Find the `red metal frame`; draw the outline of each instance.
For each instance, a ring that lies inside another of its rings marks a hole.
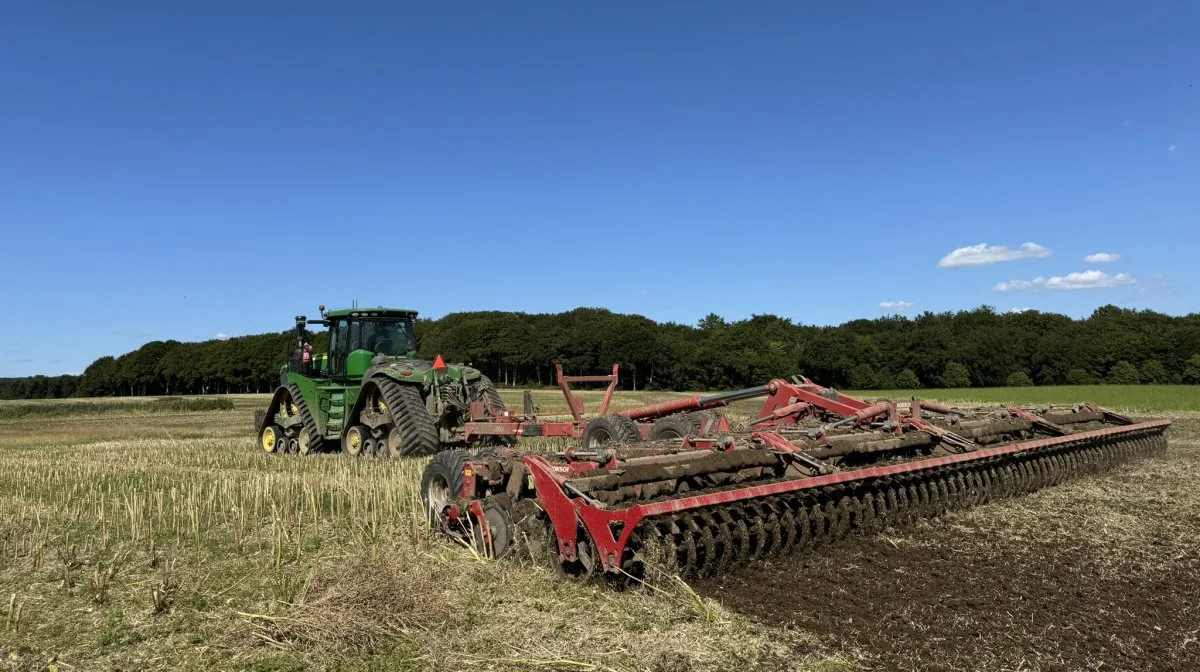
[[[612,373],[607,375],[564,375],[561,365],[556,365],[556,383],[562,391],[572,417],[571,421],[547,421],[506,412],[499,416],[491,415],[481,402],[473,402],[470,407],[470,420],[464,424],[464,438],[468,444],[481,437],[490,436],[581,438],[586,425],[586,409],[584,400],[573,392],[571,385],[577,383],[608,383],[597,416],[607,415],[619,378],[619,364],[614,363]],[[653,420],[680,412],[724,407],[730,402],[720,398],[727,395],[714,395],[710,397],[693,396],[689,398],[669,401],[619,412],[635,421],[643,439],[648,439]],[[722,415],[712,422],[706,422],[699,433],[731,431],[728,420]],[[752,391],[765,396],[768,391],[766,386],[740,392],[743,394]]]
[[[565,397],[574,419],[577,423],[583,421],[585,408],[583,399],[574,395],[570,388],[570,383],[598,383],[603,382],[608,384],[600,407],[599,415],[606,415],[618,381],[619,369],[619,363],[614,363],[611,375],[575,376],[564,376],[561,364],[556,364],[556,376],[557,382]]]
[[[736,399],[766,396],[762,409],[752,424],[761,428],[749,440],[782,454],[812,475],[789,480],[631,506],[624,509],[610,509],[569,485],[569,479],[599,468],[619,468],[614,451],[603,465],[600,453],[568,449],[564,461],[551,462],[535,454],[520,457],[534,481],[537,497],[554,527],[561,557],[567,562],[579,560],[577,543],[582,528],[592,540],[601,567],[607,571],[618,571],[625,548],[635,528],[648,517],[850,482],[876,479],[1054,446],[1066,443],[1170,426],[1171,420],[1165,419],[1021,442],[994,448],[983,448],[941,426],[928,423],[922,418],[922,410],[945,414],[957,412],[941,403],[912,400],[908,415],[901,415],[896,402],[870,403],[800,379],[793,383],[777,378],[764,386],[706,397],[694,396],[621,412],[633,420],[649,420],[684,411],[723,406]],[[829,467],[807,455],[801,448],[768,428],[791,426],[808,416],[820,416],[828,422],[818,433],[837,427],[862,427],[886,420],[882,428],[900,434],[907,430],[921,430],[937,435],[946,449],[964,452],[893,465],[827,473]],[[563,376],[559,366],[557,379],[572,410],[573,422],[546,423],[514,416],[471,424],[517,436],[530,435],[528,427],[545,436],[578,436],[582,432],[583,402],[569,391],[571,382],[608,382],[601,411],[606,413],[616,384],[618,368],[615,364],[612,376]],[[474,498],[474,477],[462,494],[470,513],[479,519],[484,538],[490,538],[482,508]],[[681,449],[722,449],[722,444],[715,440],[685,437]],[[1044,430],[1054,430],[1056,426],[1020,408],[1011,408],[1010,414],[1041,424]],[[722,431],[730,430],[726,417],[721,414],[716,427]],[[638,424],[645,437],[651,425]]]
[[[874,479],[1039,449],[1061,444],[1169,426],[1172,420],[1163,419],[1128,425],[1036,440],[888,466],[840,472],[633,506],[625,509],[607,509],[590,502],[581,494],[572,498],[566,492],[568,479],[584,470],[583,463],[552,465],[540,456],[525,456],[523,461],[533,476],[538,497],[555,529],[561,557],[568,561],[578,560],[576,543],[581,523],[595,546],[602,567],[607,571],[618,571],[624,549],[637,525],[649,517],[855,481]],[[787,441],[778,435],[763,433],[752,437],[774,446]]]
[[[912,400],[908,416],[902,416],[895,402],[871,403],[800,378],[795,382],[775,379],[760,387],[707,396],[691,396],[618,412],[635,421],[643,439],[648,438],[652,421],[675,413],[720,408],[736,400],[766,396],[764,403],[751,425],[761,428],[791,426],[812,415],[841,418],[833,425],[859,427],[883,420],[891,421],[891,431],[899,435],[906,428],[928,431],[953,440],[953,435],[922,420],[922,410],[945,414],[955,411],[937,402]],[[614,363],[611,375],[564,376],[561,365],[556,365],[556,381],[563,393],[573,419],[569,421],[549,421],[508,413],[492,417],[478,401],[471,405],[471,420],[464,425],[465,438],[468,443],[485,436],[581,438],[586,425],[584,400],[572,391],[571,383],[608,383],[598,414],[607,415],[618,380],[619,365]],[[728,433],[731,429],[727,418],[722,414],[700,430],[701,436],[710,432]]]

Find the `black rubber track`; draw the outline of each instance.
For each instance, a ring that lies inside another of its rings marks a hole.
[[[436,454],[441,447],[437,428],[427,412],[420,394],[414,386],[401,384],[388,377],[378,377],[375,381],[387,405],[390,416],[401,437],[400,456],[423,456]]]
[[[483,402],[486,407],[495,415],[501,415],[507,410],[505,405],[492,381],[486,376],[481,375],[480,379],[473,383],[468,383],[475,398]]]
[[[650,541],[651,557],[642,559],[635,548],[626,549],[625,570],[636,577],[645,574],[644,560],[687,578],[704,578],[755,560],[792,551],[820,547],[857,531],[872,532],[887,526],[902,527],[919,519],[1001,498],[1018,495],[1062,482],[1076,476],[1101,472],[1140,456],[1163,453],[1167,440],[1159,428],[1121,437],[1092,439],[1015,455],[996,457],[863,483],[855,482],[689,511],[642,521],[634,535],[640,542]]]
[[[507,409],[496,388],[490,379],[482,374],[480,379],[473,383],[468,383],[472,400],[477,400],[482,402],[488,410],[489,414],[498,416],[503,414]],[[494,435],[481,437],[476,441],[475,445],[481,447],[489,447],[512,446],[517,444],[517,437]]]
[[[299,410],[303,426],[308,431],[310,440],[309,447],[310,453],[322,452],[324,445],[324,438],[319,431],[315,420],[310,412],[299,388],[296,384],[291,384],[287,386],[290,397]]]

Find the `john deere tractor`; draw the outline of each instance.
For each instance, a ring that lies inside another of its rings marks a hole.
[[[310,320],[303,316],[296,317],[296,344],[290,362],[280,370],[280,385],[265,412],[259,412],[256,419],[260,449],[271,454],[327,452],[339,450],[351,456],[393,457],[426,455],[438,452],[443,445],[461,442],[463,421],[469,416],[471,402],[479,402],[491,413],[501,415],[505,408],[491,381],[478,370],[464,365],[445,365],[440,355],[432,362],[417,359],[413,323],[417,311],[392,308],[355,308],[327,311],[321,306],[321,320]],[[313,354],[307,327],[310,323],[328,327],[329,345],[327,353]]]

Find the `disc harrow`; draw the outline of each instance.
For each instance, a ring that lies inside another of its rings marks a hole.
[[[871,484],[854,483],[772,496],[754,502],[726,504],[643,521],[637,530],[636,542],[622,561],[622,570],[636,576],[644,571],[643,563],[649,561],[689,579],[717,575],[727,568],[763,558],[825,545],[856,531],[876,531],[885,527],[904,527],[919,518],[933,517],[952,511],[1056,485],[1072,477],[1106,470],[1139,456],[1160,453],[1166,449],[1166,438],[1159,435],[1124,439],[1096,448],[1068,448],[1025,457],[1012,464],[997,464],[996,460],[937,468],[898,478],[886,478]]]
[[[1041,409],[1004,408],[991,411],[965,411],[923,401],[869,403],[802,381],[775,380],[770,400],[745,431],[713,438],[694,437],[596,449],[575,448],[560,454],[523,452],[509,447],[458,456],[463,478],[452,478],[458,493],[423,494],[432,521],[446,531],[488,541],[496,558],[510,553],[516,536],[507,532],[515,523],[545,526],[555,558],[568,575],[642,578],[653,565],[689,579],[714,576],[757,560],[826,546],[849,534],[910,525],[914,521],[1052,486],[1076,476],[1106,471],[1135,458],[1165,451],[1168,420],[1136,421],[1089,404]],[[489,525],[501,525],[503,534],[490,534]]]

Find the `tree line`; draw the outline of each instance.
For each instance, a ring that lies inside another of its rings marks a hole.
[[[555,363],[571,373],[602,373],[620,362],[622,388],[633,389],[713,390],[755,386],[772,378],[799,373],[825,385],[850,389],[872,389],[1109,383],[1200,383],[1200,313],[1174,317],[1151,311],[1102,306],[1085,319],[1034,311],[1010,314],[985,306],[973,310],[853,320],[838,326],[811,326],[767,314],[731,322],[711,313],[694,325],[655,322],[645,317],[586,307],[555,314],[486,311],[457,313],[415,323],[421,357],[472,363],[502,386],[553,385]],[[0,398],[206,394],[272,391],[295,343],[291,331],[193,343],[154,341],[124,355],[99,357],[81,375],[0,379]],[[326,347],[323,333],[315,342],[317,352]]]

